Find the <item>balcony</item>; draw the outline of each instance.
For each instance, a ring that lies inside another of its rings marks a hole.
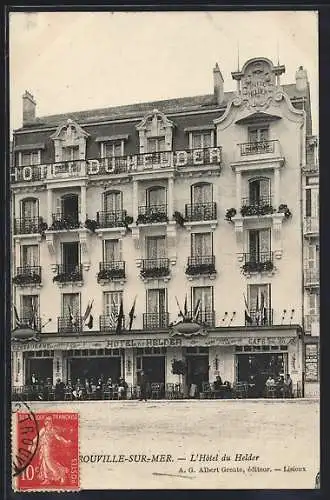
[[[47,224],[42,221],[44,220],[40,217],[35,217],[31,218],[19,218],[14,220],[14,233],[15,235],[38,234],[42,233],[47,228]]]
[[[318,237],[319,235],[319,218],[317,217],[305,217],[304,222],[304,236],[307,237]]]
[[[61,284],[66,283],[73,283],[82,282],[83,278],[82,269],[82,264],[76,264],[72,265],[56,265],[56,274],[52,280]]]
[[[116,210],[118,211],[108,212],[102,211],[97,213],[96,221],[97,225],[97,228],[116,228],[125,226],[126,219],[126,215],[127,215],[125,210]]]
[[[202,324],[205,326],[210,327],[214,327],[215,325],[215,311],[213,310],[206,309],[204,310],[200,310],[196,318],[197,323]],[[193,315],[193,311],[189,311],[185,317],[185,321],[192,321]]]
[[[167,204],[162,204],[158,205],[140,206],[138,208],[138,217],[136,222],[137,226],[139,224],[168,223],[167,208]]]
[[[269,140],[267,141],[253,142],[243,143],[239,144],[240,148],[240,155],[243,156],[254,155],[275,154],[276,144],[277,143],[279,142],[274,140]]]
[[[259,216],[257,217],[273,214],[275,211],[272,205],[271,197],[262,197],[256,200],[253,200],[249,198],[242,198],[242,204],[240,212],[242,217],[255,216]]]
[[[99,262],[99,272],[97,278],[98,282],[103,281],[108,281],[124,279],[126,275],[125,268],[125,261],[113,261],[109,262]]]
[[[188,261],[185,273],[188,275],[197,275],[214,274],[216,273],[215,264],[215,256],[211,255],[212,256],[198,256],[188,257]]]
[[[40,182],[76,179],[76,180],[97,177],[97,176],[124,175],[147,172],[160,172],[168,170],[177,171],[183,171],[193,169],[204,170],[208,173],[214,170],[219,171],[221,164],[221,147],[218,146],[201,149],[169,151],[128,155],[119,157],[99,158],[61,162],[57,162],[31,166],[21,166],[13,168],[11,172],[11,183],[30,183],[36,181]]]
[[[117,315],[101,315],[99,318],[99,326],[100,332],[107,332],[116,333],[117,325]],[[125,318],[124,316],[122,323],[122,329],[125,329]]]
[[[31,286],[36,285],[40,285],[41,281],[41,266],[22,266],[16,268],[16,273],[12,280],[13,284],[20,286],[30,285]]]
[[[242,254],[244,262],[242,269],[243,273],[247,274],[268,272],[272,272],[274,268],[273,259],[273,252],[257,252],[253,253],[246,253]]]
[[[267,140],[269,141],[252,142],[242,143],[238,144],[234,152],[234,161],[231,165],[233,169],[239,171],[260,170],[272,168],[284,165],[284,158],[281,149],[280,142],[277,140]]]
[[[306,175],[311,175],[311,176],[315,175],[319,175],[319,164],[314,162],[310,163],[307,163],[303,168],[303,173]]]
[[[250,310],[249,312],[250,322],[246,316],[245,318],[245,326],[259,327],[268,326],[272,326],[273,324],[273,309],[269,308],[264,308],[263,312],[260,310]]]
[[[155,259],[143,259],[141,262],[142,267],[140,273],[142,279],[149,278],[155,278],[155,279],[169,276],[170,272],[169,265],[169,258],[157,258]]]
[[[82,330],[83,322],[82,317],[78,316],[76,316],[72,319],[69,317],[58,317],[58,333],[63,333],[67,334],[74,333],[80,333]]]
[[[81,225],[79,221],[78,213],[67,214],[61,213],[55,213],[57,214],[52,214],[52,224],[50,228],[48,228],[52,231],[66,231],[79,228]]]
[[[186,204],[185,207],[185,219],[187,222],[204,221],[213,221],[217,219],[217,207],[215,202],[210,202],[206,203]]]
[[[37,332],[41,332],[41,318],[39,317],[34,317],[30,314],[28,314],[21,317],[19,319],[19,329],[32,329]]]
[[[320,279],[319,268],[309,268],[304,270],[304,284],[306,288],[318,288]]]
[[[143,328],[146,329],[163,329],[168,327],[169,321],[169,314],[166,312],[162,312],[158,313],[144,313],[143,316]]]

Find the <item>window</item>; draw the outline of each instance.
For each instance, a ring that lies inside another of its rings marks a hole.
[[[104,211],[107,213],[111,213],[122,210],[122,193],[118,191],[111,191],[113,192],[108,192],[104,194],[103,204],[104,206]]]
[[[39,266],[39,249],[38,245],[25,245],[21,246],[21,265],[24,267],[30,267]]]
[[[307,246],[306,251],[306,261],[305,265],[306,269],[314,270],[318,270],[319,268],[319,245],[317,244],[311,244]]]
[[[147,291],[147,314],[158,315],[163,316],[166,311],[166,289],[151,289]]]
[[[123,292],[121,291],[116,291],[114,292],[104,292],[103,297],[103,307],[104,315],[109,317],[113,316],[114,317],[118,316],[121,300],[123,296]]]
[[[28,322],[32,319],[38,315],[39,307],[39,296],[37,295],[22,295],[21,298],[21,306],[20,310],[21,314],[21,318],[24,322]]]
[[[213,197],[212,188],[212,184],[205,183],[203,184],[197,184],[192,186],[191,189],[191,198],[192,204],[199,204],[208,203],[212,202]]]
[[[317,293],[310,293],[308,296],[308,314],[311,316],[318,316],[319,314],[320,305],[319,298],[319,294]]]
[[[114,157],[123,156],[124,154],[124,141],[111,141],[107,142],[101,143],[101,157],[104,158],[110,158]]]
[[[154,206],[165,205],[166,203],[166,192],[165,188],[161,187],[154,187],[147,190],[147,205],[150,206]]]
[[[271,305],[271,284],[265,284],[263,285],[248,285],[248,300],[250,315],[252,312],[252,319],[254,319],[254,314],[258,312],[262,309],[270,309]]]
[[[213,131],[208,131],[206,132],[195,132],[191,133],[191,149],[199,149],[213,147]]]
[[[263,229],[261,230],[249,230],[248,234],[249,238],[249,260],[255,262],[263,262],[270,258],[271,240],[271,234],[270,229]]]
[[[110,239],[104,241],[103,254],[103,258],[104,262],[108,262],[108,263],[116,261],[120,261],[120,253],[119,240],[117,239]]]
[[[165,145],[165,137],[159,137],[155,138],[148,138],[147,141],[147,153],[161,152],[166,150]]]
[[[80,261],[80,250],[78,242],[70,242],[66,243],[62,243],[62,264],[64,268],[64,272],[77,272],[79,267]]]
[[[258,127],[254,128],[250,128],[248,131],[248,141],[251,142],[260,142],[267,141],[269,138],[269,128],[267,127]]]
[[[319,214],[319,192],[318,188],[307,188],[305,191],[306,195],[305,202],[305,213],[306,217],[314,217],[318,218]]]
[[[257,204],[259,205],[260,203],[265,204],[270,204],[270,179],[265,178],[263,179],[254,179],[249,181],[249,205]]]
[[[40,164],[40,150],[35,150],[37,151],[33,151],[23,152],[19,153],[19,165],[24,167],[25,166],[30,166]]]
[[[79,215],[80,207],[80,197],[76,194],[67,194],[56,199],[56,213],[57,219],[66,219],[74,224],[78,224]]]
[[[200,311],[204,312],[208,312],[213,311],[213,287],[192,287],[192,310],[194,311],[198,303]]]
[[[26,199],[21,201],[21,215],[22,219],[32,219],[38,217],[38,200],[34,199]]]
[[[70,318],[71,314],[75,318],[80,317],[80,294],[78,293],[66,293],[62,295],[62,316],[65,317]]]
[[[165,258],[166,256],[166,241],[165,236],[160,236],[156,237],[147,237],[146,240],[146,249],[147,259],[158,259]]]
[[[191,256],[194,257],[209,256],[213,255],[213,248],[212,233],[192,233],[191,236]]]
[[[79,146],[70,146],[68,147],[63,147],[62,150],[62,161],[70,161],[79,160]]]

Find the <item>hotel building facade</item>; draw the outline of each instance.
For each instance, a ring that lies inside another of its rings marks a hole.
[[[228,382],[249,381],[257,374],[290,374],[297,394],[318,392],[318,213],[315,141],[312,135],[309,87],[306,71],[300,66],[291,85],[281,85],[281,78],[286,68],[262,57],[248,60],[241,70],[232,73],[237,89],[227,93],[218,64],[213,71],[213,94],[58,115],[37,117],[34,97],[27,91],[23,96],[23,126],[14,132],[11,174],[13,318],[12,335],[12,387],[21,387],[29,382],[32,372],[44,379],[71,381],[88,377],[124,377],[129,385],[136,385],[139,370],[144,369],[150,381],[166,384],[182,382],[186,392],[197,381],[212,382],[218,374]],[[186,368],[183,378],[173,372],[173,360],[183,361]]]

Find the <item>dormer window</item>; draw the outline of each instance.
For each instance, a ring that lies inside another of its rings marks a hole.
[[[51,138],[54,142],[55,152],[55,162],[71,161],[78,160],[84,160],[86,155],[86,142],[89,134],[82,129],[78,124],[70,119],[68,119],[66,123],[61,124]]]
[[[39,150],[33,150],[35,151],[31,151],[19,152],[19,166],[23,167],[28,166],[37,165],[41,163],[41,151]]]
[[[206,131],[200,132],[196,131],[191,133],[191,145],[190,149],[202,149],[206,148],[213,147],[213,131]]]
[[[65,161],[70,161],[79,160],[79,147],[77,146],[73,146],[75,147],[63,147],[62,154],[62,160]]]
[[[136,128],[139,134],[140,153],[149,153],[165,151],[172,151],[172,146],[173,130],[174,124],[162,113],[155,109],[153,112],[147,114],[142,121],[138,124]]]
[[[147,152],[150,153],[165,151],[166,150],[165,145],[165,137],[160,137],[156,138],[147,138]]]
[[[110,158],[124,156],[124,141],[110,141],[106,142],[102,142],[101,145],[101,157],[104,158]]]
[[[269,127],[267,126],[264,126],[260,127],[254,127],[249,128],[248,133],[248,141],[253,143],[266,141],[269,140]]]

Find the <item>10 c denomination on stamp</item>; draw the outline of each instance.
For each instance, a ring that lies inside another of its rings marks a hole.
[[[35,417],[37,425],[34,435],[31,435],[31,427],[29,423],[29,415],[25,413],[17,413],[17,420],[16,424],[17,434],[16,444],[18,450],[24,450],[25,455],[30,457],[29,464],[16,475],[17,490],[32,490],[36,491],[49,490],[80,490],[79,465],[79,413],[59,412],[36,412]],[[29,454],[33,449],[33,455]]]

